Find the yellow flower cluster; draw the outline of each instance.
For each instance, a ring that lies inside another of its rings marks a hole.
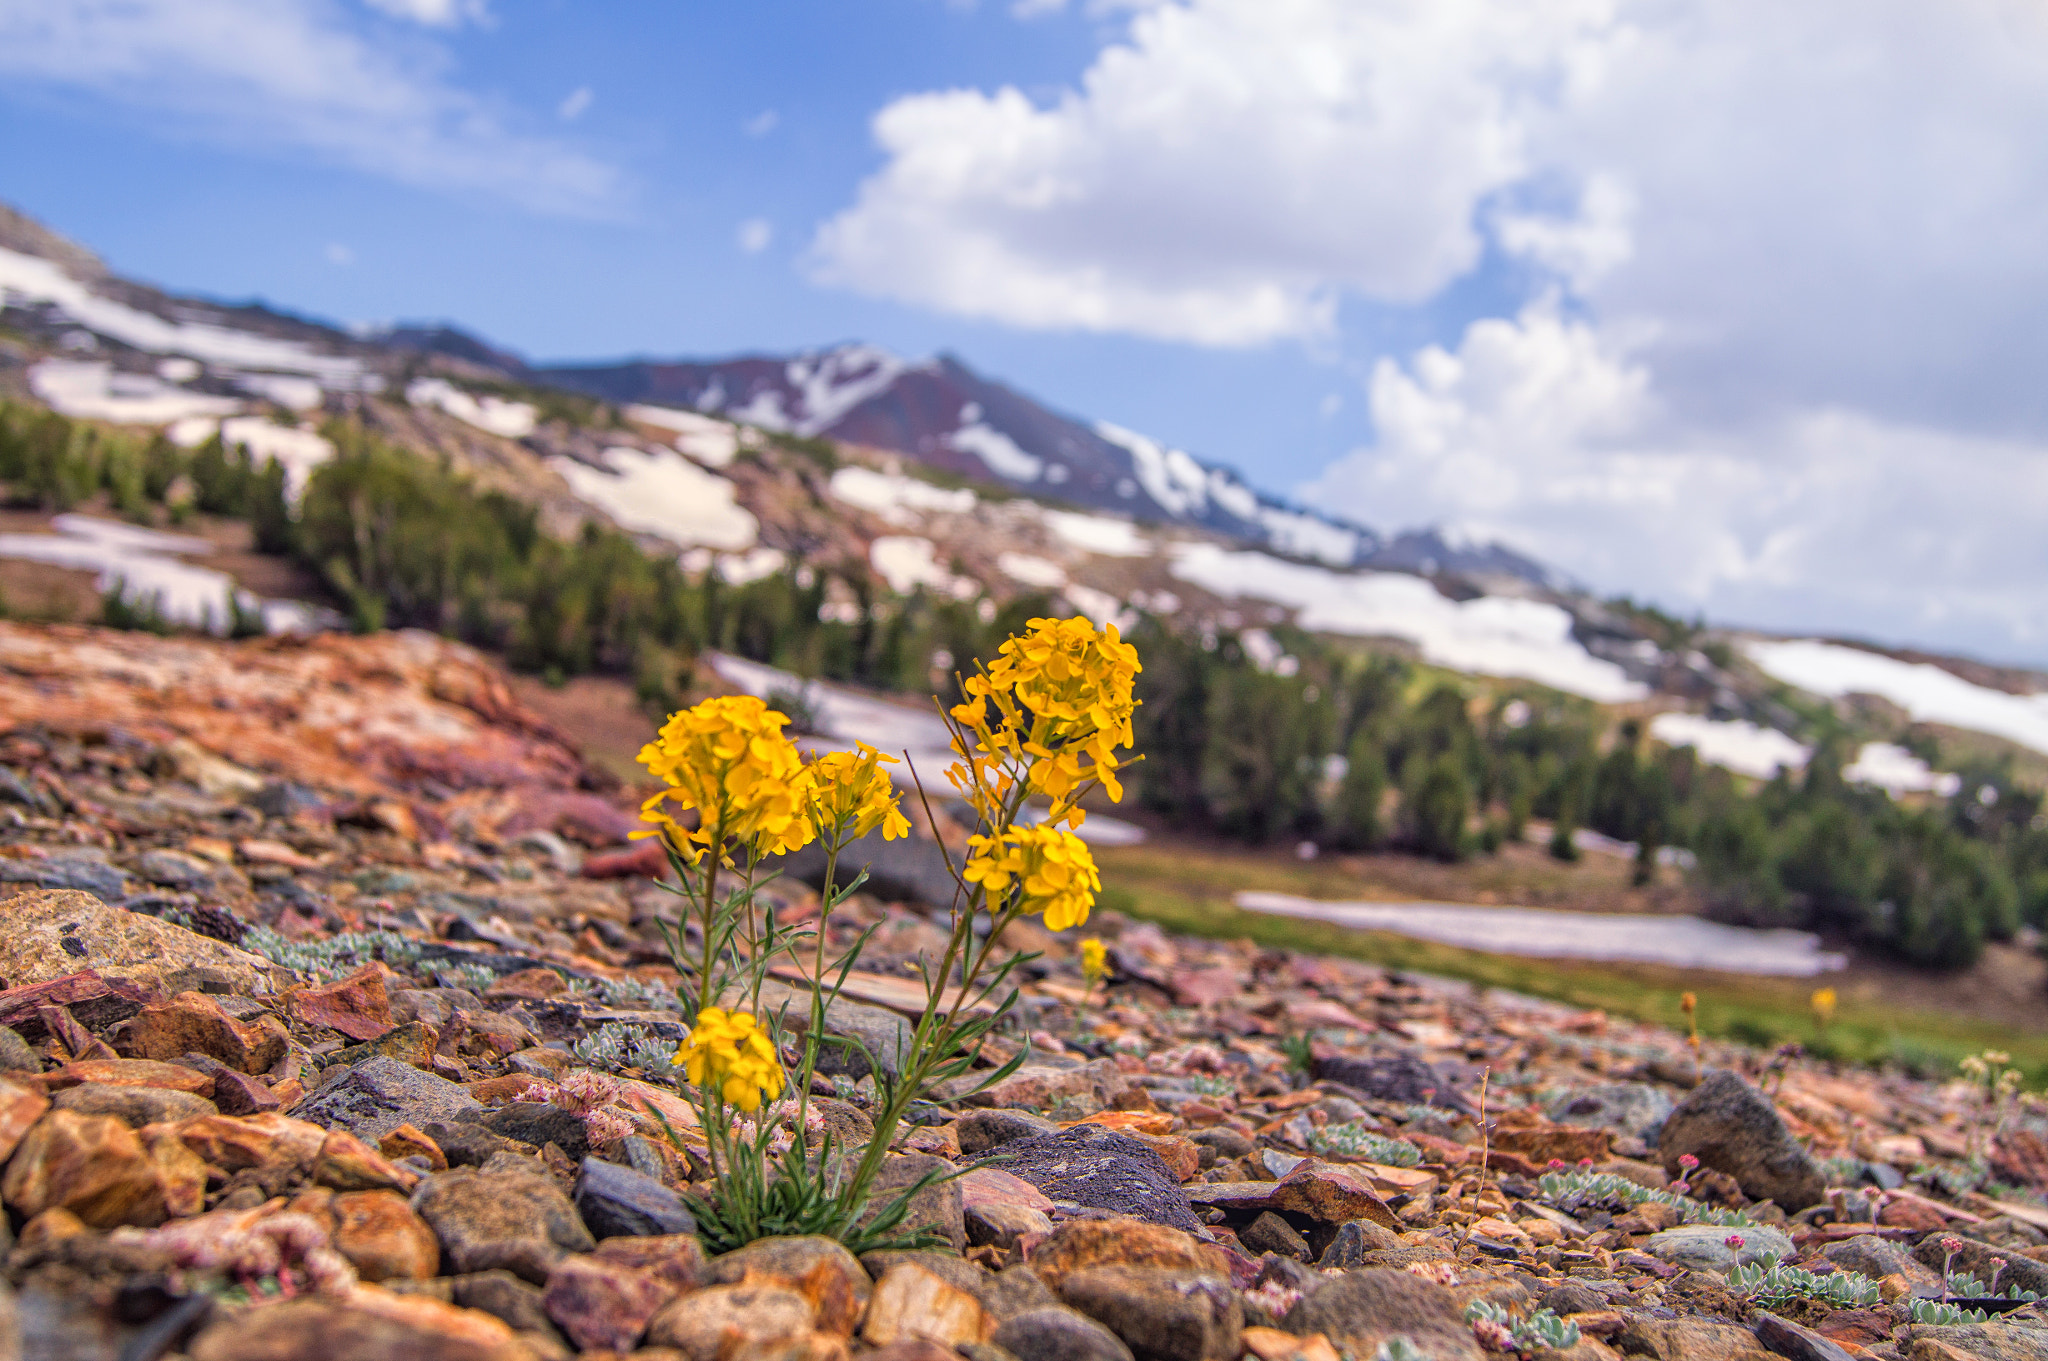
[[[728,1104],[750,1113],[758,1109],[764,1097],[771,1099],[781,1096],[784,1080],[772,1040],[757,1025],[754,1015],[708,1006],[699,1012],[698,1020],[675,1057],[692,1085],[711,1087]]]
[[[1020,887],[1023,911],[1029,914],[1043,913],[1046,928],[1057,931],[1085,922],[1102,884],[1088,847],[1070,831],[1043,826],[1009,828],[998,835],[972,837],[964,876],[969,882],[983,885],[991,896],[991,905],[1015,883]]]
[[[1085,981],[1091,987],[1102,979],[1107,974],[1107,955],[1106,948],[1100,939],[1091,937],[1082,941],[1080,947],[1082,968]]]
[[[973,750],[956,738],[955,749],[970,765],[954,767],[950,774],[987,817],[1013,786],[1020,768],[1031,792],[1050,796],[1061,819],[1079,827],[1081,811],[1070,803],[1086,780],[1099,779],[1114,801],[1122,799],[1115,748],[1132,746],[1133,688],[1140,666],[1135,648],[1122,642],[1113,623],[1098,633],[1086,618],[1030,620],[1026,633],[1003,642],[996,663],[963,683],[969,699],[951,710],[952,717],[974,736]]]
[[[794,745],[782,734],[787,718],[752,696],[715,697],[671,716],[655,741],[642,748],[638,760],[669,786],[643,803],[642,818],[665,827],[674,843],[694,859],[722,836],[746,844],[762,855],[793,852],[812,840],[811,824],[806,814],[808,774]],[[693,831],[676,822],[667,805],[699,810],[700,825]]]
[[[808,769],[807,817],[816,838],[839,846],[881,828],[886,841],[908,836],[911,826],[902,813],[889,775],[880,768],[883,763],[896,764],[896,758],[886,756],[864,743],[859,743],[857,752],[831,752],[816,759]]]

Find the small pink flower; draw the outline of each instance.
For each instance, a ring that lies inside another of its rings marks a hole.
[[[1579,1161],[1578,1166],[1583,1169],[1590,1169],[1594,1167],[1594,1160],[1590,1158],[1583,1158]]]
[[[1960,1252],[1964,1246],[1962,1240],[1953,1236],[1946,1236],[1941,1241],[1941,1246],[1945,1252],[1952,1254]]]
[[[1564,1160],[1557,1158],[1553,1158],[1548,1161],[1547,1168],[1551,1171],[1562,1171],[1566,1169],[1568,1165]]]
[[[1724,1244],[1732,1250],[1739,1251],[1745,1246],[1746,1241],[1741,1235],[1732,1233],[1724,1238]]]
[[[1694,1170],[1700,1165],[1699,1159],[1693,1154],[1681,1154],[1677,1160],[1680,1167],[1687,1172]]]

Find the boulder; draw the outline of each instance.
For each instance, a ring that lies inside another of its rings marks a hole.
[[[1669,1115],[1660,1134],[1659,1155],[1668,1175],[1678,1176],[1680,1157],[1691,1153],[1704,1166],[1733,1176],[1747,1197],[1771,1200],[1790,1213],[1819,1203],[1826,1192],[1826,1178],[1813,1158],[1792,1136],[1769,1099],[1739,1075],[1726,1070],[1713,1070]]]
[[[573,1195],[575,1206],[592,1235],[600,1240],[623,1236],[694,1235],[698,1225],[676,1192],[654,1177],[595,1157],[583,1158]]]
[[[1134,1138],[1089,1125],[1079,1125],[1056,1134],[1040,1134],[1001,1145],[999,1169],[1030,1183],[1050,1198],[1153,1221],[1191,1232],[1200,1228],[1185,1191],[1156,1152]]]
[[[1548,1113],[1552,1119],[1573,1125],[1603,1128],[1654,1144],[1675,1104],[1667,1089],[1646,1083],[1629,1082],[1596,1085],[1569,1091],[1549,1102]]]
[[[86,892],[34,891],[0,902],[0,977],[16,988],[92,969],[103,978],[136,983],[168,995],[191,990],[265,995],[290,982],[289,972],[259,956],[149,916],[111,906]]]

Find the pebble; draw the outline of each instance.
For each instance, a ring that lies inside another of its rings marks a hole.
[[[576,1208],[592,1235],[601,1240],[614,1237],[694,1234],[698,1226],[678,1194],[660,1181],[635,1170],[593,1157],[583,1158],[573,1195]]]
[[[589,1252],[596,1244],[559,1185],[540,1172],[457,1168],[425,1178],[414,1197],[413,1208],[437,1233],[451,1268],[461,1274],[504,1268],[535,1284],[544,1284],[553,1265],[569,1252]]]

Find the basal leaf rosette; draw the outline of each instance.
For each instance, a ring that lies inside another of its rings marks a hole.
[[[972,836],[964,877],[968,882],[982,885],[988,893],[992,907],[1015,890],[1019,912],[1029,915],[1043,914],[1046,928],[1057,931],[1085,922],[1102,885],[1089,848],[1072,831],[1041,825],[1009,828],[998,835]]]
[[[694,863],[706,849],[722,852],[725,841],[739,841],[757,856],[792,853],[813,840],[813,826],[807,814],[812,774],[783,730],[788,718],[753,696],[718,696],[670,716],[656,739],[641,750],[638,760],[668,786],[642,804],[642,819],[658,824],[658,830],[635,835],[663,835]],[[676,820],[675,812],[697,809],[700,825],[690,830]]]

